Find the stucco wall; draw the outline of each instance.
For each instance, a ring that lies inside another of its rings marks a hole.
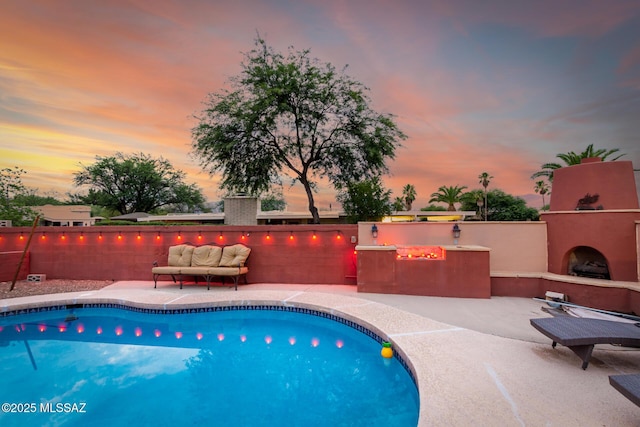
[[[570,211],[576,209],[579,200],[585,197],[587,193],[591,195],[598,194],[598,201],[593,204],[594,209],[600,207],[605,210],[624,209],[639,209],[638,199],[632,162],[626,161],[617,161],[613,162],[593,162],[561,168],[554,171],[553,189],[550,198],[550,211]]]
[[[533,272],[547,271],[547,231],[545,222],[458,222],[461,232],[457,244],[462,245],[476,245],[490,248],[490,271],[510,271]],[[378,237],[374,243],[371,233],[372,222],[359,223],[358,236],[361,245],[450,245],[454,243],[452,232],[453,223],[423,222],[399,223],[375,223],[378,229]]]
[[[357,225],[330,225],[302,226],[204,226],[200,228],[193,226],[152,227],[126,226],[119,229],[115,227],[38,227],[29,248],[30,258],[30,273],[44,274],[53,279],[152,280],[151,270],[153,261],[158,260],[161,265],[166,265],[169,246],[189,242],[197,245],[211,242],[222,245],[243,243],[253,249],[248,262],[250,271],[247,277],[250,282],[263,282],[345,284],[355,284],[356,264],[354,252],[355,242],[351,243],[351,236],[357,235]],[[16,227],[0,230],[0,252],[22,251],[27,239],[20,239],[20,232],[27,236],[31,229]]]

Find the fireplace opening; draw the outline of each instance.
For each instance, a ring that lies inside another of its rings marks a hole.
[[[603,254],[597,250],[593,248],[585,246],[578,246],[569,254],[568,273],[569,275],[610,280],[610,276],[607,261]]]

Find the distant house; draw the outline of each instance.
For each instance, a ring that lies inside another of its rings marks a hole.
[[[149,214],[142,212],[133,212],[135,213],[126,214],[118,216],[111,217],[110,219],[113,220],[118,220],[135,222],[139,221],[139,218],[144,218],[149,217]]]
[[[82,205],[46,205],[42,206],[34,206],[33,209],[41,214],[40,225],[51,226],[90,226],[95,225],[96,220],[100,218],[91,217],[91,207]]]

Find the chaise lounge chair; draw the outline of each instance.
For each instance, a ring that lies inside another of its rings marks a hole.
[[[640,347],[640,324],[620,322],[587,318],[578,318],[567,316],[558,316],[558,317],[531,319],[530,322],[532,326],[545,335],[553,340],[552,347],[559,343],[567,347],[583,360],[582,369],[587,369],[595,344],[616,344],[629,347]]]
[[[619,375],[612,375],[608,377],[611,385],[622,394],[638,406],[640,406],[640,374],[623,374]]]

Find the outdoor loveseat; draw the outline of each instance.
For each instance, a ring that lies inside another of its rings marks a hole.
[[[203,277],[207,283],[207,289],[210,289],[211,280],[216,277],[220,277],[224,283],[224,277],[230,277],[233,281],[236,291],[240,276],[244,277],[245,283],[248,269],[245,264],[252,249],[240,244],[225,246],[209,245],[195,246],[188,243],[169,247],[167,266],[159,266],[157,260],[153,264],[152,271],[155,289],[159,276],[166,275],[171,276],[175,284],[177,276],[182,290],[184,277]]]

